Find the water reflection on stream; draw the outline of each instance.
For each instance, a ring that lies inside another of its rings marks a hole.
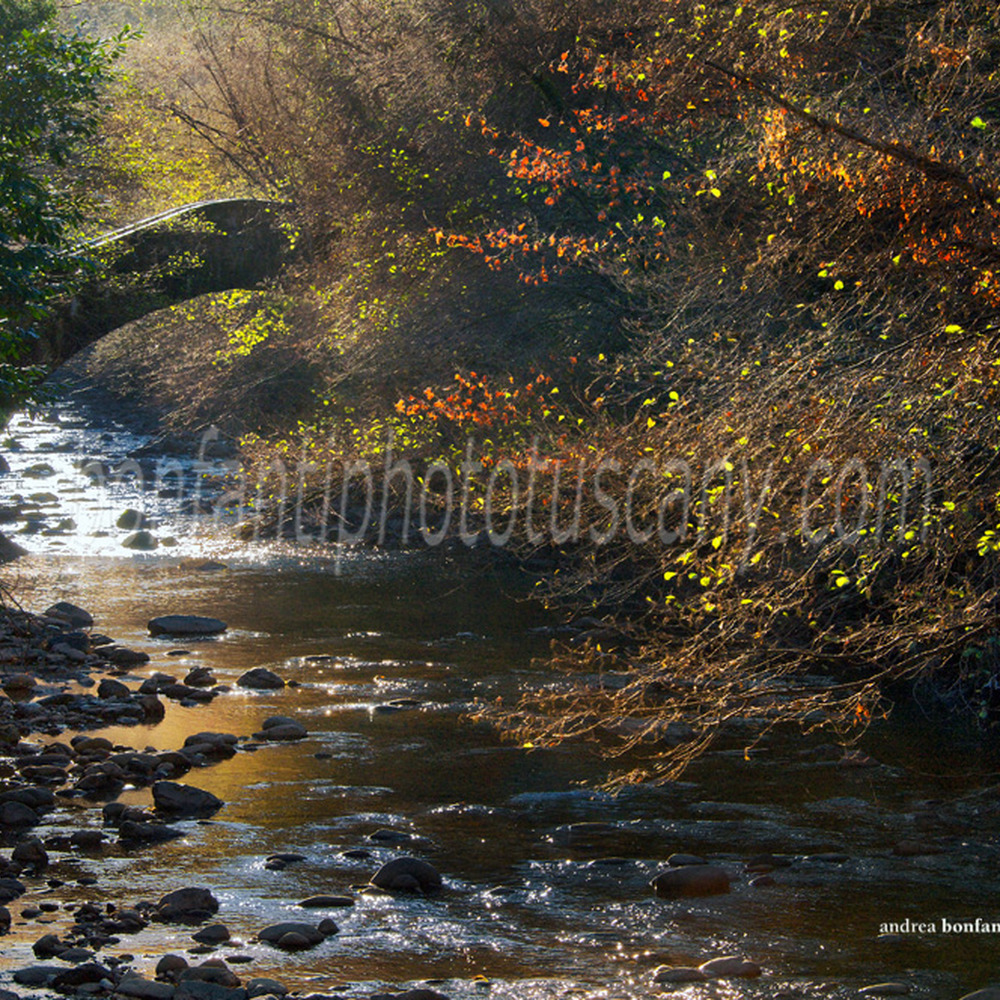
[[[759,981],[687,986],[672,996],[852,997],[863,984],[891,980],[909,983],[913,996],[946,999],[1000,981],[1000,935],[925,935],[878,941],[881,922],[1000,919],[997,888],[998,845],[991,800],[955,799],[976,786],[971,769],[985,767],[975,746],[924,742],[925,727],[898,724],[871,739],[879,767],[845,768],[815,744],[777,744],[747,764],[739,747],[713,752],[674,787],[632,789],[615,798],[583,787],[601,776],[601,765],[577,746],[543,751],[512,747],[466,717],[476,700],[513,695],[521,684],[552,680],[532,660],[547,650],[553,621],[523,599],[524,581],[476,566],[446,563],[438,553],[356,556],[343,562],[339,576],[304,549],[242,545],[199,530],[199,521],[178,514],[176,498],[142,494],[129,482],[108,489],[93,485],[75,463],[85,457],[116,461],[142,441],[88,431],[69,410],[58,423],[17,420],[8,431],[23,447],[8,453],[13,472],[0,480],[3,505],[33,495],[38,515],[17,538],[34,553],[5,571],[32,609],[62,598],[89,608],[99,630],[153,658],[124,679],[131,687],[157,669],[180,675],[201,664],[227,685],[250,667],[268,666],[298,686],[262,693],[235,690],[202,707],[169,705],[164,723],[102,732],[125,747],[177,748],[189,734],[206,730],[248,735],[270,714],[292,715],[310,729],[307,740],[245,752],[184,779],[223,798],[227,806],[210,822],[185,822],[186,837],[157,847],[61,857],[55,870],[67,881],[92,872],[99,886],[49,889],[38,879],[12,909],[44,899],[153,899],[183,885],[212,885],[234,939],[217,953],[252,955],[252,974],[276,976],[298,990],[365,996],[377,988],[438,979],[451,997],[645,997],[657,992],[650,973],[659,964],[696,965],[718,954],[742,953],[765,967]],[[298,909],[295,902],[316,893],[349,893],[402,848],[370,842],[372,832],[385,828],[417,834],[431,843],[417,848],[446,878],[446,892],[426,900],[361,895],[354,907],[331,912],[341,932],[312,950],[288,956],[252,940],[265,923],[327,915]],[[674,851],[695,852],[729,866],[735,883],[729,895],[676,903],[654,899],[647,881]],[[147,619],[171,612],[213,614],[231,625],[222,639],[189,643],[184,657],[166,656],[177,643],[148,637]],[[137,556],[122,550],[114,519],[125,506],[144,506],[178,544]],[[189,930],[154,925],[109,951],[132,954],[147,973],[160,952],[190,947]],[[43,837],[67,825],[100,826],[100,804],[68,799],[38,829]],[[31,944],[49,926],[17,923],[0,956],[0,973],[28,962]],[[795,860],[774,873],[775,885],[752,887],[744,863],[767,851]],[[893,845],[913,838],[942,846],[944,852],[898,858]],[[264,867],[268,854],[299,852],[307,859],[278,872]],[[186,567],[185,558],[208,553],[228,566],[214,573]],[[147,805],[149,791],[126,791],[123,800]],[[24,476],[44,462],[53,472]],[[369,858],[343,856],[363,847]],[[392,711],[397,698],[415,703]]]

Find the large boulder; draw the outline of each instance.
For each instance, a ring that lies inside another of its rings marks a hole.
[[[650,884],[657,896],[666,898],[695,897],[726,893],[730,891],[730,877],[725,869],[716,865],[703,864],[683,866],[662,871],[653,878]]]
[[[158,781],[152,785],[152,794],[157,811],[170,814],[173,818],[186,817],[200,817],[212,815],[224,805],[223,801],[213,794],[199,788],[170,781]]]
[[[148,622],[148,629],[151,635],[164,635],[187,636],[210,635],[218,634],[225,631],[228,627],[226,623],[216,618],[191,615],[167,615],[156,617]]]
[[[371,878],[371,884],[388,891],[429,893],[439,890],[443,883],[441,876],[434,867],[427,862],[413,857],[403,856],[392,860],[383,865]]]

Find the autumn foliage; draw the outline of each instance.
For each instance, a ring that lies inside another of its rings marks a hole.
[[[624,539],[523,547],[551,569],[540,585],[551,601],[613,622],[618,641],[553,655],[578,673],[500,716],[524,740],[590,736],[612,753],[650,752],[649,770],[661,775],[728,729],[753,719],[754,735],[782,721],[834,727],[846,740],[884,712],[892,684],[925,679],[990,725],[996,669],[985,662],[1000,596],[995,560],[1000,544],[1000,314],[1000,11],[986,0],[838,0],[822,5],[526,0],[522,3],[338,3],[333,17],[300,0],[242,0],[233,19],[198,26],[206,71],[197,104],[179,110],[250,183],[301,206],[301,241],[313,251],[286,294],[316,301],[309,357],[326,356],[314,422],[297,430],[311,440],[346,440],[345,453],[374,456],[390,430],[416,455],[458,463],[470,436],[486,464],[537,448],[548,468],[621,468],[608,482],[622,490],[640,461],[630,513],[645,532],[682,465],[695,483],[682,544],[640,546]],[[661,738],[672,724],[696,734],[665,758]],[[866,535],[835,530],[883,507]],[[621,670],[618,686],[594,684],[595,672]],[[592,493],[584,521],[606,515]],[[740,516],[719,518],[727,497]]]

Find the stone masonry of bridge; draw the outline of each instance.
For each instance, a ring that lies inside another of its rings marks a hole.
[[[154,310],[207,293],[237,288],[254,288],[276,273],[293,255],[284,222],[288,219],[288,205],[249,199],[227,199],[190,204],[143,220],[80,245],[81,255],[105,261],[95,275],[75,283],[75,294],[56,303],[48,319],[40,326],[31,361],[53,367],[113,330]]]

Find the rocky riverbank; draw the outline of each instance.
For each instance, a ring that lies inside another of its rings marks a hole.
[[[188,737],[181,748],[166,750],[123,746],[78,731],[161,721],[166,697],[194,707],[231,690],[215,683],[209,670],[195,667],[182,678],[155,671],[134,689],[116,678],[151,660],[148,654],[121,646],[93,629],[93,617],[83,609],[62,601],[38,615],[8,605],[0,611],[0,835],[9,851],[0,856],[0,935],[44,929],[31,948],[38,961],[13,971],[11,983],[32,993],[130,998],[134,1000],[245,1000],[288,995],[288,987],[270,977],[241,977],[231,968],[252,962],[219,919],[220,904],[211,888],[195,886],[174,890],[156,900],[60,903],[59,892],[100,883],[96,876],[77,877],[72,885],[62,875],[80,858],[98,858],[109,848],[140,850],[185,834],[173,822],[213,816],[224,804],[218,797],[178,778],[269,742],[304,739],[307,729],[286,716],[269,716],[251,737],[205,731]],[[442,889],[442,876],[426,861],[402,855],[380,866],[357,893],[431,894]],[[161,956],[152,979],[133,969],[134,956],[117,947],[155,922],[176,926],[178,946],[194,957],[226,948],[231,954],[192,962],[177,953]],[[284,921],[261,928],[255,940],[287,952],[307,950],[339,931],[332,917],[317,920]],[[149,633],[179,639],[218,634],[227,624],[205,616],[169,615],[149,621]],[[71,799],[85,803],[81,821],[42,838],[32,833],[56,806]],[[307,913],[353,906],[355,895],[317,895],[298,904]],[[272,688],[285,682],[268,670],[250,670],[236,682],[246,688]],[[123,790],[151,786],[153,809],[136,808],[116,801]],[[440,1000],[444,995],[428,987],[373,995],[384,1000]],[[288,852],[266,858],[266,866],[277,871],[305,858]],[[20,995],[0,988],[0,999]],[[59,922],[59,933],[43,928]]]

